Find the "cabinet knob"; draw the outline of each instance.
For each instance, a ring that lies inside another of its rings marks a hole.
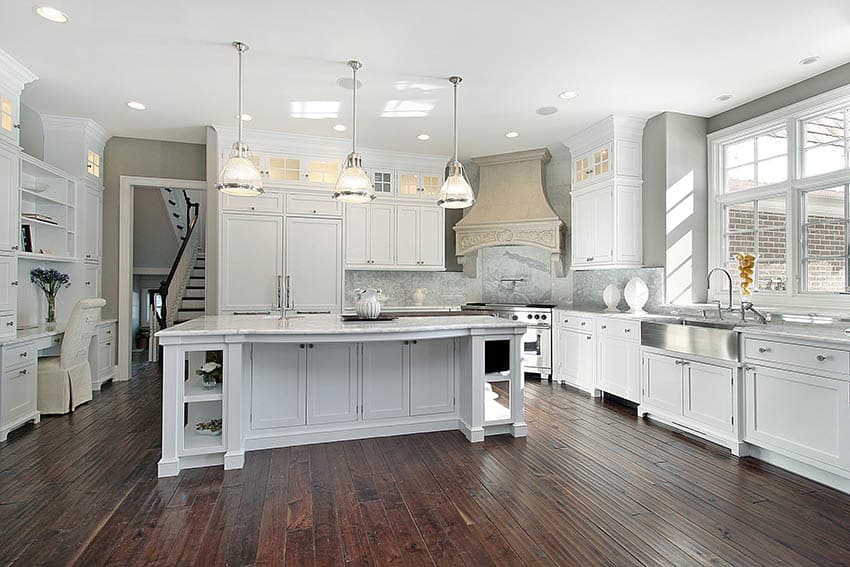
[[[85,283],[86,286],[90,286],[91,284],[91,282],[87,281]]]
[[[11,247],[12,250],[16,250],[16,251],[20,249],[21,248],[17,245],[15,245]]]
[[[309,344],[309,348],[312,349],[314,348],[314,344],[310,343],[312,344]]]
[[[23,369],[19,371],[20,376],[21,375],[25,375],[28,374],[28,369]]]
[[[816,358],[819,362],[823,362],[829,358],[830,357],[828,357],[824,355],[817,355]]]
[[[249,206],[250,210],[254,211],[255,210],[255,206],[250,206],[250,208]]]
[[[21,355],[18,355],[22,358],[26,358],[28,355],[29,354],[25,351],[19,354]]]
[[[569,323],[569,319],[564,319],[564,323]]]
[[[586,326],[586,322],[581,322],[580,326],[581,325],[582,326]]]
[[[317,213],[317,210],[314,209],[313,211],[312,209],[312,213],[315,214]]]
[[[605,324],[601,325],[601,329],[605,330],[606,328],[607,330],[607,325],[603,325]]]
[[[93,257],[92,256],[91,254],[87,254],[86,253],[85,258],[89,259]]]
[[[15,325],[14,321],[10,321],[6,323],[6,326],[11,327],[13,327]]]
[[[772,349],[764,347],[759,347],[758,350],[759,353],[763,354],[768,352]]]
[[[593,338],[589,335],[585,335],[587,336],[585,337],[588,341],[592,339]]]
[[[303,349],[307,346],[304,344],[300,344],[299,347],[301,349]]]
[[[631,331],[631,329],[627,328],[625,330],[624,328],[624,333],[630,333]]]
[[[19,284],[20,283],[16,280],[17,281],[13,281],[9,284],[13,286],[18,286]]]
[[[587,257],[586,260],[588,262],[592,262],[594,259],[594,257]]]

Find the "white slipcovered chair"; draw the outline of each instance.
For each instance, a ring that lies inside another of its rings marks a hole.
[[[95,326],[100,320],[100,312],[106,301],[101,298],[91,298],[78,301],[71,313],[62,342],[60,356],[38,358],[38,396],[37,401],[38,411],[42,414],[63,414],[73,410],[78,406],[92,399],[92,389],[91,370],[88,358],[91,339],[95,332]]]

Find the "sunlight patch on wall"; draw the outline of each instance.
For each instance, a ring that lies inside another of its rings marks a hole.
[[[676,304],[694,303],[693,290],[693,262],[694,184],[694,172],[690,171],[669,187],[666,192],[666,233],[667,237],[665,265],[665,279],[668,302]]]

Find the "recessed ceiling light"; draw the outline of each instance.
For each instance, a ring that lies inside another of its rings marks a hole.
[[[730,100],[733,96],[728,94],[723,94],[718,96],[717,96],[715,100],[720,102],[724,102]]]
[[[579,94],[575,91],[564,91],[558,94],[559,98],[567,100],[573,99],[577,97]]]
[[[539,115],[546,116],[554,114],[558,111],[558,108],[551,106],[544,106],[537,109],[536,112]]]
[[[506,133],[505,132],[505,137],[508,138],[515,138],[519,137],[519,133],[515,131],[510,131]]]
[[[128,107],[135,110],[145,110],[146,106],[142,103],[137,101],[130,101],[126,103]]]
[[[347,126],[344,124],[336,124],[331,128],[334,130],[338,132],[344,132],[347,130]]]
[[[805,65],[809,65],[817,62],[821,58],[818,56],[811,56],[803,58],[799,62],[800,64]]]
[[[431,138],[429,134],[422,133],[422,134],[417,135],[417,139],[421,141],[427,141]]]
[[[63,12],[55,8],[47,6],[40,6],[35,8],[35,12],[40,16],[50,21],[58,23],[65,23],[69,21],[69,17]]]

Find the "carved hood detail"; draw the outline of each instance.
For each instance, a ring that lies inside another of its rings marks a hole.
[[[469,211],[454,227],[456,234],[456,254],[469,272],[479,249],[492,246],[527,245],[539,247],[551,252],[554,267],[559,275],[563,275],[566,226],[551,207],[545,193],[545,166],[552,158],[547,148],[531,150],[476,158],[472,159],[479,167],[479,187],[476,202]]]

